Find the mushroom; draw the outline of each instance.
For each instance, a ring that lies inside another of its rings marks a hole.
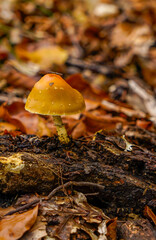
[[[61,115],[71,115],[76,114],[82,112],[85,108],[85,103],[82,95],[77,90],[72,88],[62,77],[56,74],[46,74],[35,84],[28,97],[25,105],[25,109],[30,112],[45,115],[52,115],[53,117],[54,124],[56,127],[58,135],[60,142],[67,144],[69,142],[69,138],[67,134],[66,128],[62,122]]]

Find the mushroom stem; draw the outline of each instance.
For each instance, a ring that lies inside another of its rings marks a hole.
[[[67,133],[66,129],[63,123],[62,124],[62,120],[61,116],[57,115],[54,116],[53,114],[53,118],[54,124],[56,127],[58,135],[58,137],[60,141],[61,142],[66,144],[70,141],[68,136]]]

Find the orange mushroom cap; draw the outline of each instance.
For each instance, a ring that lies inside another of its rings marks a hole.
[[[79,92],[75,89],[74,89],[68,84],[66,82],[61,76],[54,74],[47,74],[41,78],[34,86],[29,95],[26,102],[25,109],[29,111],[29,112],[41,114],[46,115],[70,115],[82,112],[85,108],[85,103],[83,97],[80,92]]]

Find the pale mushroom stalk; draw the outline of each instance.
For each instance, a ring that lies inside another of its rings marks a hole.
[[[56,127],[58,135],[58,137],[61,143],[62,142],[66,144],[70,142],[68,141],[70,141],[68,136],[67,133],[66,129],[63,123],[62,124],[62,120],[61,116],[57,115],[53,115],[53,118],[54,124]]]

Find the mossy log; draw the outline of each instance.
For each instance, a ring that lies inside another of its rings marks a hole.
[[[68,146],[63,145],[61,146],[57,138],[53,138],[45,137],[39,138],[35,136],[22,135],[14,137],[8,135],[0,136],[0,189],[1,193],[23,193],[32,192],[47,193],[60,184],[70,181],[85,181],[97,183],[105,186],[104,191],[98,193],[98,200],[110,213],[121,212],[123,214],[131,212],[133,210],[136,212],[142,211],[143,207],[151,202],[156,196],[156,187],[155,183],[156,175],[156,156],[154,151],[155,137],[151,138],[152,144],[149,144],[149,149],[145,148],[145,143],[140,145],[142,134],[141,137],[133,139],[132,149],[128,151],[123,138],[116,134],[108,135],[104,132],[97,134],[96,139],[91,141],[81,140],[72,140]],[[80,190],[86,193],[92,192],[94,193],[99,190],[84,188]],[[127,137],[130,132],[127,131]],[[132,141],[129,136],[129,141]]]

